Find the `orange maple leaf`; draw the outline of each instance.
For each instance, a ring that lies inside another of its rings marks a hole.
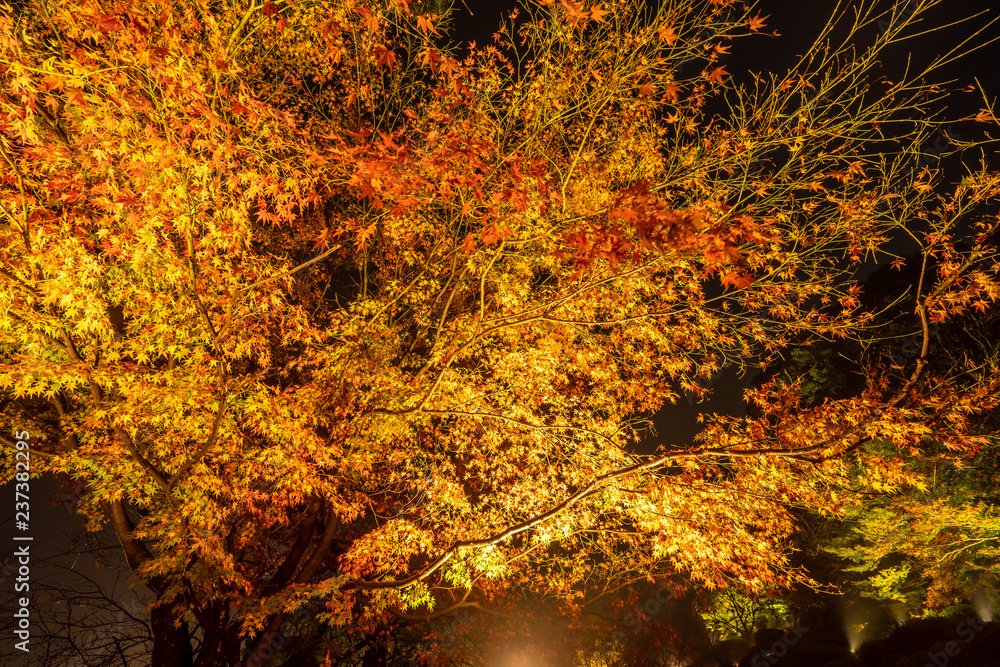
[[[765,20],[770,17],[767,15],[762,18],[759,11],[758,11],[757,15],[748,19],[748,27],[751,32],[756,32],[765,26]]]
[[[983,123],[996,122],[997,120],[990,111],[985,109],[979,111],[979,113],[975,116],[974,121]]]
[[[440,61],[440,55],[434,48],[425,48],[420,53],[421,64],[425,67],[435,67]]]
[[[432,34],[437,35],[439,34],[433,23],[438,17],[437,15],[429,14],[422,14],[417,16],[416,20],[418,29],[425,35]]]
[[[572,2],[572,0],[561,0],[561,3],[565,10],[565,14],[567,22],[573,25],[586,20],[589,14],[583,10],[583,2]]]
[[[610,12],[604,10],[602,5],[596,5],[590,9],[590,16],[592,20],[598,23],[604,23],[605,21],[604,16],[608,15]]]
[[[341,31],[341,27],[339,21],[335,18],[331,17],[331,18],[321,23],[319,27],[320,33],[324,38],[329,37],[336,37],[340,35]]]
[[[666,99],[669,101],[674,102],[678,100],[680,89],[680,85],[676,82],[672,82],[665,86],[663,92],[665,100]]]
[[[324,227],[323,231],[313,239],[314,243],[313,248],[316,249],[321,247],[325,248],[331,236],[331,233],[329,229]]]
[[[669,26],[663,26],[656,32],[659,39],[666,42],[669,47],[677,40],[678,36],[673,27]]]
[[[707,80],[711,83],[721,84],[725,76],[729,74],[722,65],[713,69],[711,73],[707,75]]]
[[[724,286],[731,286],[737,289],[744,289],[750,286],[754,282],[754,278],[747,274],[739,272],[730,272],[721,277],[721,281]]]
[[[391,49],[381,46],[374,50],[374,53],[377,57],[376,67],[382,67],[388,65],[391,70],[395,66],[397,58],[395,53]]]

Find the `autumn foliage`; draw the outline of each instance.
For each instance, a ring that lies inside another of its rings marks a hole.
[[[908,28],[910,14],[857,52],[847,45],[880,15],[862,11],[843,44],[831,24],[791,71],[733,83],[736,67],[721,60],[739,38],[766,31],[765,16],[744,14],[729,0],[664,2],[657,11],[629,1],[532,3],[463,58],[443,47],[443,20],[410,0],[313,2],[38,0],[0,10],[0,209],[0,383],[3,429],[36,433],[34,467],[86,482],[79,508],[97,527],[110,520],[133,570],[153,589],[154,664],[183,665],[189,625],[200,633],[195,665],[256,664],[287,615],[311,599],[323,602],[322,622],[364,633],[393,618],[414,619],[465,606],[498,610],[520,595],[542,595],[572,614],[601,583],[679,574],[700,586],[760,591],[808,577],[788,564],[793,506],[838,513],[859,490],[880,492],[922,483],[906,463],[932,439],[956,458],[972,455],[984,441],[971,425],[997,402],[997,360],[932,373],[930,325],[994,306],[999,293],[995,247],[1000,179],[963,143],[968,170],[959,184],[930,169],[912,173],[913,157],[940,126],[922,114],[944,95],[921,74],[893,83],[871,76],[880,52]],[[761,366],[793,347],[828,338],[877,339],[877,313],[861,305],[857,273],[866,261],[883,261],[899,238],[908,238],[925,269],[905,297],[919,316],[923,348],[908,364],[866,358],[867,388],[857,396],[805,406],[795,384],[771,383],[748,393],[758,417],[708,416],[698,441],[651,452],[636,445],[650,415],[726,365]]]

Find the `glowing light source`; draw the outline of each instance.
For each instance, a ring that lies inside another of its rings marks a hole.
[[[980,619],[985,622],[991,622],[993,618],[994,606],[989,594],[985,589],[980,589],[973,595],[972,602],[974,607]]]
[[[857,624],[845,623],[845,633],[852,653],[856,651],[864,641],[864,624]]]
[[[541,667],[547,663],[531,649],[511,649],[504,652],[496,664],[500,667]]]

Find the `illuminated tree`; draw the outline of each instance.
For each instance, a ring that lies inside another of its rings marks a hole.
[[[847,511],[845,533],[825,546],[851,564],[850,570],[861,573],[859,588],[872,598],[894,603],[914,615],[947,612],[973,599],[977,591],[997,590],[1000,555],[1000,519],[993,485],[985,486],[984,482],[995,474],[996,449],[995,445],[980,454],[973,463],[949,460],[929,448],[927,458],[914,464],[925,480],[927,488],[901,490],[891,494],[882,494]]]
[[[756,631],[763,628],[782,627],[791,620],[788,606],[779,599],[763,597],[759,599],[751,599],[730,588],[718,592],[709,603],[705,615],[708,628],[724,638],[739,638],[752,643]]]
[[[996,511],[997,442],[995,438],[1000,412],[995,409],[979,414],[972,431],[992,438],[974,457],[959,457],[935,441],[933,431],[920,443],[920,456],[905,461],[911,473],[920,477],[923,484],[865,492],[839,518],[823,518],[813,513],[803,523],[813,551],[840,556],[847,570],[836,577],[842,589],[888,603],[908,614],[947,613],[972,599],[979,590],[996,590],[1000,518]],[[965,367],[977,368],[995,358],[999,349],[997,310],[982,313],[968,312],[929,329],[934,343],[928,357],[928,367],[940,373],[958,373]],[[848,362],[861,357],[856,341],[837,342],[796,350],[787,362],[773,369],[788,379],[805,378],[799,387],[804,394],[816,396],[832,390],[842,394],[862,390],[857,378],[863,366]],[[880,301],[876,295],[872,306],[880,310],[881,340],[873,341],[869,351],[904,366],[914,363],[922,336],[914,333],[915,314],[903,304]],[[887,267],[875,273],[867,282],[878,286],[882,297],[891,302],[909,279],[905,272],[898,274]],[[893,454],[891,445],[869,445],[886,457]],[[834,368],[830,359],[843,360]]]
[[[65,474],[88,485],[78,511],[113,524],[130,566],[152,589],[153,665],[183,665],[198,634],[197,665],[261,664],[290,614],[315,599],[324,605],[319,621],[369,634],[394,615],[409,621],[464,608],[499,610],[512,595],[557,599],[570,614],[596,586],[681,572],[699,586],[763,591],[807,576],[787,565],[792,505],[836,513],[846,501],[840,485],[847,470],[862,471],[852,485],[873,490],[920,482],[903,463],[930,432],[956,454],[973,452],[985,439],[970,433],[969,416],[997,404],[996,359],[956,374],[926,370],[930,326],[966,309],[990,309],[999,294],[990,206],[1000,190],[1000,178],[971,154],[964,180],[946,191],[937,171],[909,167],[944,119],[926,116],[949,94],[918,73],[893,82],[874,79],[877,59],[932,2],[887,8],[897,18],[864,49],[852,42],[886,16],[868,3],[829,25],[791,71],[735,83],[721,59],[734,39],[764,30],[764,16],[743,14],[729,0],[663,2],[657,10],[626,0],[598,4],[541,2],[459,62],[438,44],[437,17],[407,0],[282,3],[41,0],[0,11],[2,266],[1,270],[3,429],[31,432],[33,471]],[[649,415],[725,365],[763,364],[796,346],[836,336],[866,342],[879,336],[856,282],[862,261],[886,259],[889,241],[903,234],[936,260],[910,295],[923,329],[921,351],[909,368],[869,358],[865,390],[856,396],[803,406],[795,386],[774,382],[747,394],[761,415],[743,420],[709,415],[697,442],[644,455],[633,447]],[[892,444],[891,456],[866,447],[874,441]]]

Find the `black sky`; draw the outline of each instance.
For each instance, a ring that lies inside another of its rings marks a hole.
[[[739,80],[748,80],[747,72],[782,73],[795,65],[797,57],[808,49],[839,4],[832,0],[760,0],[752,10],[767,18],[767,30],[777,32],[778,37],[760,36],[735,41],[726,68]],[[883,53],[881,76],[897,81],[909,65],[910,72],[919,72],[937,57],[946,54],[975,32],[1000,16],[1000,8],[989,0],[965,0],[961,2],[943,2],[929,10],[911,32],[924,32],[938,26],[945,26],[891,47]],[[699,413],[718,412],[734,415],[744,415],[743,390],[749,386],[752,376],[741,377],[738,369],[730,367],[708,382],[712,392],[707,400],[700,404],[683,395],[676,405],[668,405],[654,417],[655,435],[646,439],[639,449],[652,451],[659,444],[684,446],[691,443],[701,427],[697,420]],[[931,78],[940,83],[949,82],[948,119],[973,117],[984,104],[980,92],[958,92],[978,81],[991,104],[1000,94],[1000,41],[996,41],[938,70]],[[456,0],[451,33],[456,42],[488,43],[501,20],[518,4],[510,0]],[[964,50],[1000,38],[999,23],[990,27],[959,50]],[[957,125],[970,138],[969,132],[983,132],[969,122]],[[851,16],[860,3],[845,2],[841,5]],[[858,277],[863,280],[878,267],[873,262]],[[884,29],[884,23],[870,27],[866,34],[874,38],[875,30]],[[894,247],[892,251],[907,254],[907,248]]]

